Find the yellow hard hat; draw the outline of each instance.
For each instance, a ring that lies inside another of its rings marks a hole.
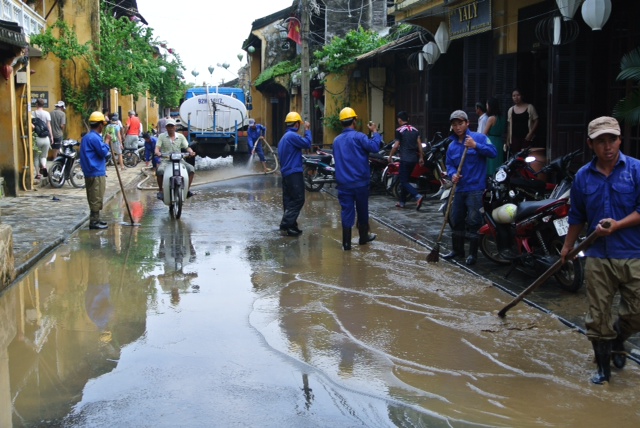
[[[356,113],[353,109],[349,107],[345,107],[340,111],[339,118],[340,121],[343,121],[351,119],[357,118],[357,114]]]
[[[294,111],[288,113],[285,119],[285,123],[290,123],[301,122],[302,120],[301,116],[296,112],[292,112]]]
[[[105,119],[105,117],[102,113],[98,111],[93,111],[95,112],[92,112],[89,118],[89,123],[92,123],[101,122],[104,124],[108,123]]]

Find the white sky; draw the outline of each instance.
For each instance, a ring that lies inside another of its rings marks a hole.
[[[222,79],[227,82],[236,78],[238,69],[246,64],[246,53],[242,49],[242,44],[249,36],[253,21],[281,10],[293,4],[293,0],[137,0],[138,10],[154,31],[154,36],[167,42],[167,47],[172,48],[178,53],[186,69],[184,77],[186,81],[201,84],[206,80],[211,84],[220,84]],[[228,71],[216,64],[230,63]],[[199,74],[196,81],[191,72],[195,69]],[[209,65],[215,68],[212,76],[208,70]],[[242,62],[236,57],[239,53],[243,54]]]

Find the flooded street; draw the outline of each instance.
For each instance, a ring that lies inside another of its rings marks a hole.
[[[373,222],[378,239],[367,246],[354,245],[351,252],[342,252],[339,204],[328,193],[309,193],[298,224],[305,232],[298,238],[282,236],[277,232],[282,210],[278,175],[256,175],[197,186],[198,195],[186,202],[181,220],[171,220],[167,209],[152,191],[133,190],[127,194],[138,228],[118,223],[127,216],[123,200],[113,201],[106,210],[111,222],[108,231],[80,230],[0,296],[0,427],[47,426],[90,427],[198,427],[221,426],[309,427],[466,426],[603,426],[634,427],[640,425],[640,369],[631,360],[622,372],[614,369],[610,386],[592,386],[587,378],[595,367],[588,339],[550,316],[520,303],[502,320],[495,314],[512,298],[485,281],[443,261],[433,265],[424,262],[428,250]],[[236,173],[230,167],[198,172],[200,180],[211,181]]]

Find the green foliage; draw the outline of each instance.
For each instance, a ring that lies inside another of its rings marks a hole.
[[[160,55],[158,47],[160,43],[154,40],[152,28],[145,27],[125,18],[115,19],[108,9],[103,9],[100,18],[100,41],[98,45],[88,42],[84,44],[79,43],[75,33],[64,21],[57,21],[46,29],[44,33],[31,37],[31,42],[41,48],[45,56],[50,53],[61,59],[61,67],[72,70],[62,77],[62,89],[65,100],[79,114],[85,118],[94,110],[99,110],[105,93],[111,89],[117,89],[123,95],[143,96],[148,90],[151,97],[155,97],[158,103],[166,107],[177,107],[185,89],[181,76],[184,69],[179,56],[175,54],[170,58]],[[86,64],[86,76],[78,76],[80,62]],[[55,29],[59,30],[60,37],[56,38],[53,34]],[[164,73],[160,71],[161,66],[167,69]]]
[[[338,133],[342,131],[343,127],[339,119],[339,112],[345,107],[349,106],[348,100],[343,97],[339,97],[336,101],[335,113],[331,114],[332,115],[325,114],[322,119],[323,125],[328,128],[329,128]]]
[[[283,61],[273,66],[268,68],[261,73],[255,80],[254,85],[257,87],[270,80],[276,77],[293,73],[295,71],[300,68],[301,61],[299,56],[295,59],[291,60]]]
[[[356,30],[352,30],[347,33],[344,38],[338,37],[334,37],[331,42],[327,44],[320,50],[314,52],[315,59],[321,64],[323,69],[331,73],[342,73],[347,65],[353,64],[358,56],[371,51],[385,44],[385,39],[381,38],[377,33],[370,30],[366,30],[361,27]]]
[[[625,55],[621,61],[621,71],[617,77],[617,80],[629,80],[634,82],[634,90],[629,93],[626,97],[618,102],[614,108],[613,115],[617,118],[628,122],[633,126],[640,125],[640,88],[637,86],[640,81],[640,46]]]

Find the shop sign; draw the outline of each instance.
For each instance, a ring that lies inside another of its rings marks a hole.
[[[31,93],[31,107],[35,107],[36,102],[39,98],[43,99],[45,103],[44,108],[49,108],[49,92],[47,91],[36,91],[32,90]]]
[[[449,18],[450,38],[453,40],[477,34],[483,32],[491,30],[491,0],[476,0],[458,6],[449,10]]]

